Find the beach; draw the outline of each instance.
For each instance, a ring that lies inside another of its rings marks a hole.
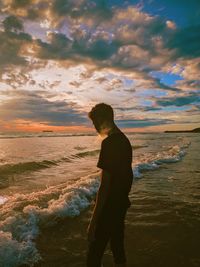
[[[0,141],[1,148],[0,167],[1,172],[0,185],[0,266],[5,267],[23,266],[46,267],[72,267],[85,266],[85,259],[87,248],[87,236],[86,231],[94,203],[94,198],[99,186],[99,171],[96,166],[101,142],[100,138],[95,135],[63,135],[51,133],[44,133],[40,135],[22,136],[1,136]],[[127,134],[133,147],[133,166],[134,179],[132,189],[130,193],[131,206],[128,211],[126,219],[125,245],[127,253],[128,267],[161,267],[174,266],[195,267],[200,266],[199,248],[200,244],[200,177],[199,159],[200,138],[199,133],[158,133],[138,134]],[[112,255],[108,247],[103,260],[104,267],[112,267]]]

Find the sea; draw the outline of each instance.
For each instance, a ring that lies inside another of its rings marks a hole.
[[[102,139],[96,134],[83,134],[46,132],[30,134],[25,133],[9,134],[0,134],[0,267],[34,266],[39,267],[84,267],[87,250],[87,235],[86,231],[94,204],[94,198],[99,186],[100,178],[100,170],[96,167]],[[125,244],[128,267],[200,267],[200,133],[186,133],[125,133],[130,140],[133,150],[133,159],[132,166],[134,177],[133,184],[130,195],[131,206],[128,211],[125,223]],[[113,266],[112,254],[108,245],[103,260],[103,267],[109,267]]]

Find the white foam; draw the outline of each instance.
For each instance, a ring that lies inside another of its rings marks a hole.
[[[9,198],[0,211],[0,215],[3,220],[0,223],[0,267],[10,267],[17,266],[21,264],[31,264],[38,261],[40,257],[35,245],[35,240],[39,232],[39,225],[45,225],[54,224],[58,218],[67,217],[74,217],[79,215],[82,210],[89,206],[91,199],[98,189],[99,185],[99,179],[97,179],[97,174],[92,176],[88,176],[81,179],[71,186],[66,183],[57,186],[51,187],[43,191],[25,195],[17,194]]]
[[[40,258],[40,257],[35,247],[35,243],[34,245],[33,242],[29,241],[25,242],[20,242],[12,238],[12,234],[13,233],[0,231],[0,266],[3,267],[13,267],[18,266],[21,264],[29,264],[29,265],[34,262],[37,262]]]
[[[163,151],[151,156],[150,158],[143,158],[143,162],[139,162],[138,165],[137,163],[133,169],[134,178],[141,178],[142,176],[142,172],[145,171],[157,169],[159,168],[161,164],[166,163],[174,163],[179,161],[184,157],[186,153],[185,149],[191,144],[189,143],[185,143],[180,146],[176,145],[175,145],[171,147],[164,151]]]

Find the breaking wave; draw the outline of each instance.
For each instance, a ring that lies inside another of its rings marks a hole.
[[[143,161],[136,164],[133,170],[134,176],[134,178],[141,178],[142,176],[142,172],[150,170],[154,170],[159,168],[163,163],[174,163],[179,161],[185,156],[186,152],[186,148],[188,148],[190,144],[191,143],[186,143],[184,144],[180,145],[182,146],[175,145],[169,148],[168,150],[161,152],[158,153],[149,157],[145,158],[144,159]]]
[[[31,265],[41,259],[35,245],[35,240],[38,235],[40,226],[54,225],[59,218],[68,217],[74,217],[79,215],[82,210],[88,207],[99,186],[99,181],[96,174],[91,176],[83,177],[80,180],[73,184],[65,183],[58,186],[51,187],[43,191],[31,193],[32,194],[17,194],[9,198],[2,204],[0,214],[1,218],[0,225],[0,266],[5,267],[9,266],[10,267],[18,266],[22,264],[27,264]]]

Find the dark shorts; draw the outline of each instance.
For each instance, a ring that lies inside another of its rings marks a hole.
[[[126,259],[124,247],[124,221],[128,207],[125,208],[121,208],[116,211],[110,210],[108,209],[102,212],[102,214],[99,219],[95,234],[95,240],[89,243],[87,257],[87,267],[101,267],[102,258],[107,244],[109,241],[115,264],[122,264],[126,262]]]

